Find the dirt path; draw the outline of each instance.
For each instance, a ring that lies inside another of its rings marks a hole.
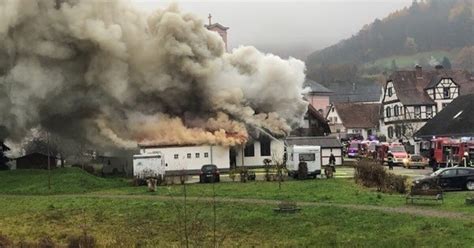
[[[325,207],[334,207],[357,210],[370,211],[376,211],[394,214],[392,213],[406,214],[414,216],[444,218],[461,220],[474,221],[474,215],[466,213],[427,209],[414,206],[391,207],[385,206],[364,205],[354,204],[327,203],[317,202],[296,202],[300,206]],[[79,195],[54,195],[48,197],[77,197],[109,199],[131,199],[163,200],[166,201],[182,199],[182,197],[161,196],[149,195],[113,195],[115,194],[103,195],[77,194]],[[220,203],[234,203],[255,204],[276,206],[281,202],[276,200],[253,199],[237,198],[218,198],[214,199]],[[211,202],[214,200],[210,197],[188,197],[187,200],[199,202]],[[11,197],[29,197],[27,196],[10,196]],[[9,196],[3,195],[3,196],[7,197]]]

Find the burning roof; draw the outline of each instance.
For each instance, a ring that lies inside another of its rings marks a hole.
[[[182,144],[186,143],[231,145],[244,142],[248,134],[248,127],[264,128],[274,134],[285,135],[302,120],[307,106],[301,97],[305,66],[303,62],[292,58],[285,60],[270,54],[264,54],[252,47],[241,47],[230,53],[224,53],[224,44],[219,35],[206,29],[202,20],[191,13],[181,13],[176,4],[148,15],[136,9],[131,1],[29,0],[0,1],[0,13],[9,13],[0,17],[0,125],[6,128],[10,140],[19,141],[33,128],[39,127],[60,136],[74,139],[100,146],[135,147],[137,143]]]

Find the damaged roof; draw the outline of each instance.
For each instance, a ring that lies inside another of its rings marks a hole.
[[[415,135],[417,137],[430,137],[434,136],[457,137],[474,137],[474,93],[458,97],[449,104],[433,118],[426,123]]]
[[[377,103],[335,103],[334,106],[345,128],[374,128],[378,126],[380,117],[380,112],[381,104]]]

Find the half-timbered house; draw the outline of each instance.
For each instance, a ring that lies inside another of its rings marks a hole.
[[[474,78],[472,74],[466,71],[458,70],[447,70],[440,66],[436,66],[435,70],[423,71],[421,66],[416,66],[414,71],[397,71],[392,74],[386,82],[382,98],[381,121],[381,132],[386,136],[389,141],[393,141],[400,140],[414,142],[412,138],[413,134],[421,128],[426,122],[432,118],[452,101],[460,95],[465,95],[474,92]]]

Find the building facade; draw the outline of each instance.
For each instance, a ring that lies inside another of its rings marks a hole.
[[[307,79],[304,84],[304,87],[309,89],[309,93],[308,91],[304,96],[307,101],[318,111],[320,112],[322,116],[326,116],[327,114],[328,109],[330,105],[330,96],[334,94],[334,92],[333,91],[318,83],[310,79]]]
[[[227,31],[229,28],[230,27],[226,27],[218,23],[212,23],[212,16],[210,13],[208,17],[209,21],[208,25],[205,25],[206,28],[211,31],[217,32],[222,38],[224,42],[225,46],[225,51],[228,51],[228,36]]]
[[[330,106],[327,116],[332,135],[342,138],[359,138],[368,139],[372,135],[377,135],[379,131],[379,121],[380,103],[335,103]]]
[[[390,76],[385,85],[382,99],[381,120],[381,132],[386,136],[388,141],[400,141],[409,142],[414,145],[413,135],[428,121],[455,99],[462,94],[468,94],[474,91],[474,80],[473,75],[465,71],[457,70],[446,70],[441,66],[437,66],[435,70],[427,71],[423,71],[421,66],[416,66],[414,71],[396,71]]]

